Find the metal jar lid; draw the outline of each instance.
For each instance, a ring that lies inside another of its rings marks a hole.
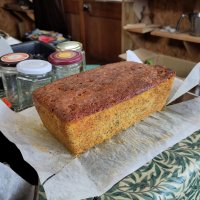
[[[82,51],[82,47],[83,49],[82,44],[82,43],[75,41],[65,41],[67,42],[63,42],[56,45],[58,46],[56,46],[58,50],[64,51],[67,50]]]
[[[48,58],[48,61],[54,65],[68,65],[80,62],[83,60],[83,57],[81,53],[77,51],[67,50],[65,51],[61,51],[52,53]]]
[[[17,71],[24,74],[36,75],[40,75],[45,74],[51,71],[52,69],[52,65],[48,62],[43,60],[29,59],[31,60],[26,60],[21,62],[17,64]]]
[[[18,63],[22,61],[26,60],[30,58],[30,55],[26,53],[8,53],[10,54],[6,54],[1,57],[0,56],[0,61],[3,66],[14,66]]]

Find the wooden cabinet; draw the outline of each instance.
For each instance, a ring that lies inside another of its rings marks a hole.
[[[64,7],[66,19],[66,23],[69,33],[72,37],[72,40],[76,40],[83,43],[86,54],[87,63],[96,63],[103,64],[108,63],[115,62],[119,60],[118,56],[121,52],[121,2],[117,1],[79,0],[63,0]]]
[[[63,4],[64,10],[66,24],[64,25],[68,27],[67,28],[69,34],[72,38],[74,40],[83,42],[83,38],[81,38],[81,19],[79,5],[80,7],[81,1],[79,0],[63,0]]]

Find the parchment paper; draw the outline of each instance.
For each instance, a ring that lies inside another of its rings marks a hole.
[[[155,113],[129,129],[107,141],[95,147],[78,157],[72,157],[61,144],[49,134],[42,124],[34,107],[26,110],[20,113],[15,113],[8,109],[3,102],[0,101],[0,124],[1,130],[10,140],[16,144],[21,151],[25,160],[31,164],[37,171],[42,183],[46,181],[44,185],[48,200],[73,200],[86,198],[100,195],[105,192],[124,177],[136,170],[150,160],[163,151],[191,134],[200,128],[200,97],[196,99],[167,107],[161,112]],[[200,77],[196,72],[186,80],[189,85],[191,80],[196,80]],[[174,88],[180,88],[185,92],[185,87],[181,88],[186,83],[178,81],[180,86],[175,85]],[[181,93],[178,89],[177,93],[172,90],[177,97]],[[199,63],[194,70],[199,71]]]
[[[179,87],[178,86],[177,90],[173,90],[173,94],[172,92],[168,101],[168,104],[172,102],[179,97],[187,92],[200,83],[200,63],[197,63],[193,69],[181,85],[177,84]]]
[[[0,57],[4,55],[9,53],[13,53],[13,51],[9,44],[8,43],[4,38],[0,36],[0,48],[1,46],[0,51]]]

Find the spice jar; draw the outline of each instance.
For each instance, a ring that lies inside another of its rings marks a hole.
[[[0,71],[2,79],[3,84],[3,88],[5,92],[5,94],[8,100],[12,105],[13,108],[17,107],[18,103],[17,86],[16,79],[17,75],[16,64],[22,61],[26,60],[30,58],[30,55],[26,53],[8,53],[10,54],[3,55],[0,59]]]
[[[42,60],[26,60],[28,61],[23,61],[17,64],[17,69],[18,73],[17,78],[18,101],[18,111],[24,109],[33,105],[32,98],[32,92],[36,89],[45,85],[52,82],[52,75],[51,70],[52,72],[52,66],[49,62]]]
[[[75,41],[67,41],[65,42],[64,42],[57,44],[56,48],[60,51],[71,50],[72,50],[76,51],[81,52],[81,53],[83,57],[83,71],[85,71],[86,64],[85,51],[84,52],[82,43]]]
[[[81,53],[77,51],[67,50],[65,51],[55,52],[50,55],[48,59],[51,64],[53,65],[54,69],[54,79],[56,80],[65,77],[75,74],[79,73],[82,71],[83,65],[82,60],[83,62],[83,57]]]

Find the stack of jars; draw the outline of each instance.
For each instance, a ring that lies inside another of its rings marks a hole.
[[[68,41],[60,43],[56,46],[58,51],[62,51],[71,50],[80,52],[82,55],[83,72],[84,70],[85,72],[86,63],[85,50],[84,52],[82,43],[75,41]]]
[[[80,42],[72,41],[66,41],[68,42],[64,42],[57,45],[57,50],[59,51],[52,53],[49,57],[49,61],[53,66],[54,76],[54,80],[56,80],[65,77],[85,71],[85,63],[86,65],[85,58],[85,53],[82,48],[82,44]]]
[[[32,100],[32,92],[36,89],[45,85],[52,82],[52,66],[49,62],[42,60],[35,60],[31,59],[31,56],[25,53],[12,53],[4,55],[0,59],[0,70],[6,97],[11,104],[13,109],[17,112],[33,105]]]
[[[36,89],[54,81],[58,79],[79,73],[85,70],[85,53],[82,49],[82,44],[78,42],[72,41],[68,41],[57,45],[57,51],[49,55],[48,60],[49,61],[32,59],[31,55],[24,53],[12,53],[4,55],[0,59],[0,71],[6,96],[8,100],[12,105],[12,107],[15,111],[19,111],[29,107],[33,105],[32,98],[32,92]]]

